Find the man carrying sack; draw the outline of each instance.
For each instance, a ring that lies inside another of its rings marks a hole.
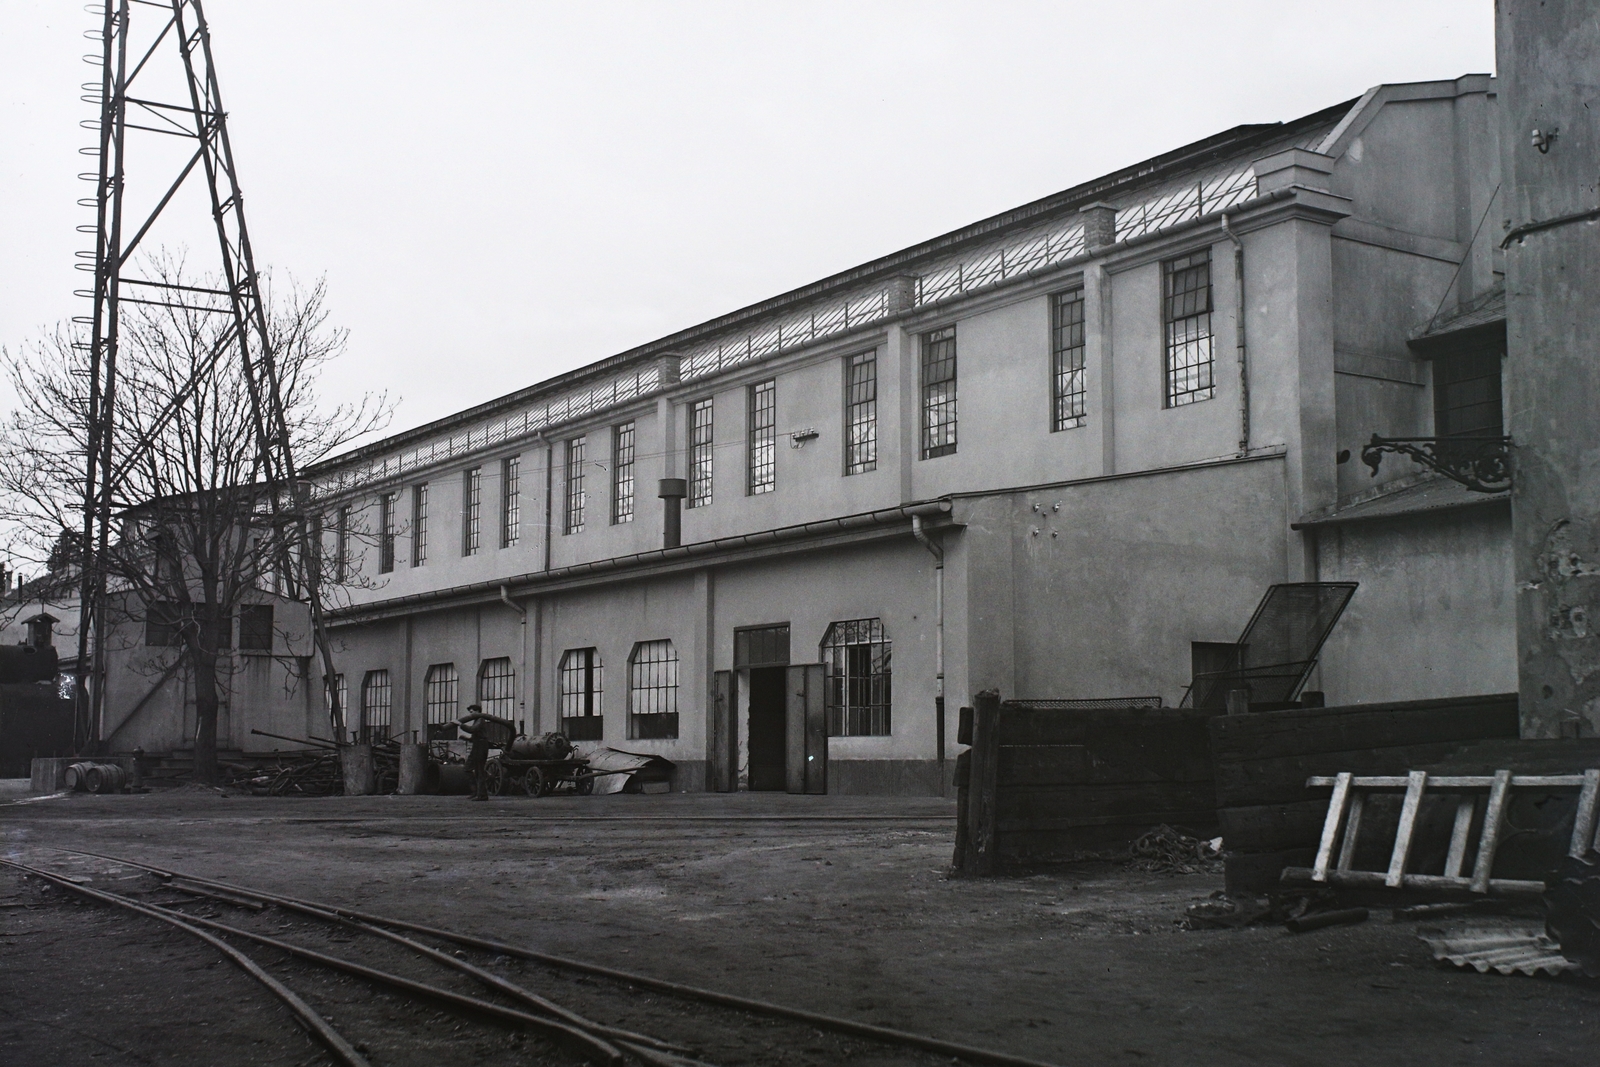
[[[455,721],[459,730],[468,734],[472,741],[466,765],[467,771],[474,784],[474,790],[470,799],[474,801],[486,801],[488,796],[488,778],[486,767],[492,734],[514,732],[515,725],[509,720],[484,713],[477,703],[468,706],[468,714]],[[495,725],[505,727],[504,731],[496,730]]]

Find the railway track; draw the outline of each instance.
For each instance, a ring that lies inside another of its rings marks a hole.
[[[955,1061],[999,1067],[1050,1067],[1023,1057],[654,978],[471,935],[191,875],[123,857],[39,846],[0,864],[101,905],[159,921],[216,949],[275,996],[325,1050],[325,1060],[351,1067],[380,1067],[405,1061],[392,1032],[386,1045],[362,1033],[343,1034],[319,1011],[309,987],[298,994],[282,977],[333,974],[371,996],[398,998],[414,1007],[403,1015],[414,1025],[471,1025],[470,1034],[528,1035],[515,1061],[617,1067],[708,1067],[746,1063],[833,1064],[848,1060],[876,1064],[928,1065]],[[144,874],[135,894],[98,887],[93,883],[125,868]],[[382,1057],[366,1051],[382,1046]]]

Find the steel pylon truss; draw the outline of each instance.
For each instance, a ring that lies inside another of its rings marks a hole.
[[[307,512],[306,488],[298,477],[286,417],[205,15],[200,0],[107,0],[103,7],[89,9],[103,16],[101,29],[85,34],[101,43],[101,54],[84,59],[100,65],[100,81],[83,86],[100,108],[97,146],[81,150],[98,158],[98,171],[79,176],[96,184],[96,195],[79,202],[96,210],[95,224],[78,228],[96,234],[94,251],[80,254],[79,269],[94,272],[94,288],[78,293],[93,300],[93,314],[74,318],[87,332],[87,444],[83,502],[81,608],[78,665],[78,745],[85,748],[100,741],[104,694],[107,567],[112,514],[130,467],[198,385],[224,360],[236,360],[248,389],[263,489],[278,529],[296,528],[303,551],[279,560],[292,594],[308,600],[336,729],[343,721],[322,614],[312,538],[320,536]],[[226,326],[205,362],[130,446],[114,447],[121,307],[144,304],[225,317]],[[214,230],[218,258],[212,267],[223,288],[179,284],[175,278],[140,277],[133,258],[160,223],[174,224],[183,237]],[[207,228],[193,190],[203,182],[211,224]]]

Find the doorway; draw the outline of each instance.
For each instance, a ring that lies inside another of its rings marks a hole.
[[[782,791],[786,789],[786,667],[752,668],[749,672],[748,718],[748,789],[752,791]]]

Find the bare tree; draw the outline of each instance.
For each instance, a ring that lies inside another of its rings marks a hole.
[[[218,710],[227,693],[233,618],[243,602],[274,585],[293,597],[297,585],[287,577],[299,566],[317,566],[331,582],[334,568],[323,566],[319,535],[276,512],[264,481],[247,382],[229,337],[230,316],[198,308],[136,304],[124,309],[114,410],[113,465],[119,522],[107,562],[108,608],[124,603],[123,618],[152,621],[172,636],[180,662],[164,666],[187,674],[196,704],[195,773],[199,781],[215,781]],[[0,435],[0,518],[39,563],[55,559],[50,573],[74,580],[63,568],[81,529],[84,458],[87,446],[86,347],[70,328],[61,327],[8,363],[19,403]],[[334,407],[317,403],[318,371],[345,348],[346,331],[328,327],[323,283],[263,294],[292,450],[301,465],[312,463],[385,424],[391,408],[381,395]],[[160,280],[216,290],[220,283],[185,278],[181,262],[160,258],[152,266]],[[360,582],[340,567],[340,579]]]

